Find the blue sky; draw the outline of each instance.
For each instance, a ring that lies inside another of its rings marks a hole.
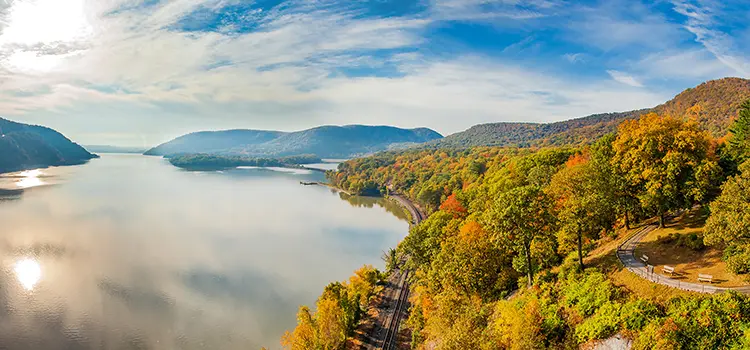
[[[643,2],[635,0],[591,1],[547,0],[308,0],[304,1],[174,0],[6,0],[0,3],[0,115],[10,119],[52,126],[80,143],[150,146],[187,132],[210,129],[241,128],[297,130],[324,124],[387,124],[405,127],[427,126],[447,135],[480,123],[504,121],[550,122],[592,114],[654,106],[703,81],[728,76],[750,77],[750,3],[745,1],[682,0]]]

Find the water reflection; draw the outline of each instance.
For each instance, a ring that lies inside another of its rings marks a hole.
[[[410,216],[406,210],[395,202],[380,197],[358,196],[354,196],[340,191],[332,190],[333,192],[338,194],[341,199],[346,201],[350,204],[355,207],[373,208],[377,206],[384,209],[388,212],[400,219],[408,221],[410,220]]]
[[[278,349],[281,334],[294,326],[297,306],[314,304],[327,282],[347,279],[363,263],[382,267],[381,252],[396,245],[407,233],[408,223],[385,212],[398,212],[398,207],[374,198],[338,197],[322,186],[299,186],[300,181],[322,181],[322,173],[297,174],[251,169],[204,173],[183,172],[161,159],[141,156],[107,155],[88,164],[69,168],[45,168],[39,176],[47,184],[25,191],[13,202],[0,202],[0,272],[0,317],[0,349],[96,349],[100,348],[189,349]],[[15,188],[21,173],[0,176],[0,188]]]
[[[14,271],[19,282],[27,291],[31,291],[41,278],[42,272],[40,265],[37,261],[31,258],[24,258],[14,263]]]
[[[43,173],[38,169],[32,170],[24,171],[18,174],[19,179],[16,183],[17,187],[22,189],[40,186],[44,184],[44,181],[40,178]]]

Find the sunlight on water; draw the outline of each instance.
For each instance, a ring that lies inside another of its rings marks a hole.
[[[28,188],[40,186],[44,184],[44,181],[39,177],[43,174],[41,170],[35,169],[37,170],[32,170],[24,171],[18,174],[19,179],[16,183],[17,188]]]
[[[36,260],[29,258],[25,258],[16,262],[14,266],[14,271],[17,278],[23,287],[27,290],[33,290],[34,286],[38,283],[41,277],[41,269],[40,265]]]

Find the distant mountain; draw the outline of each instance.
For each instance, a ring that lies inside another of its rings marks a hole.
[[[83,147],[88,151],[94,153],[119,153],[142,154],[147,150],[145,148],[133,147],[125,147],[105,145],[84,145]]]
[[[608,133],[615,131],[618,124],[625,120],[635,118],[645,113],[653,111],[661,114],[684,115],[692,106],[701,105],[701,111],[697,113],[697,118],[703,127],[717,137],[726,135],[732,120],[736,117],[739,106],[750,97],[750,80],[738,78],[725,78],[706,82],[694,88],[687,89],[665,104],[652,108],[619,113],[594,114],[590,116],[553,123],[542,124],[538,123],[496,123],[476,125],[465,131],[450,135],[440,140],[429,142],[424,146],[435,147],[512,146],[524,147],[543,146],[578,145],[591,142]]]
[[[90,153],[55,130],[45,127],[19,123],[0,118],[0,173],[30,169],[40,167],[80,164],[98,156]]]
[[[425,128],[407,129],[385,126],[348,125],[350,126],[323,126],[296,132],[288,132],[253,130],[234,130],[194,133],[182,136],[149,150],[144,154],[163,156],[199,153],[225,155],[241,155],[255,157],[280,157],[307,154],[312,154],[324,158],[346,158],[425,142],[442,138],[439,133]]]
[[[500,123],[482,124],[474,126],[465,131],[450,135],[442,139],[428,143],[424,146],[461,148],[479,146],[504,146],[521,147],[544,146],[576,145],[589,142],[615,130],[618,124],[627,119],[636,118],[648,110],[640,110],[631,112],[598,114],[576,119],[560,122],[544,124],[538,123]]]

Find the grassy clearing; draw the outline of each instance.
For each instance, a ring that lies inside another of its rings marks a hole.
[[[660,240],[670,235],[686,236],[692,234],[702,234],[704,224],[708,214],[700,208],[695,208],[677,218],[662,229],[657,229],[651,232],[642,239],[635,252],[637,259],[644,255],[649,256],[649,263],[655,266],[655,271],[661,273],[663,266],[667,265],[674,267],[677,274],[674,278],[689,282],[697,283],[698,274],[708,274],[714,277],[714,285],[725,287],[732,287],[749,285],[745,277],[733,274],[726,269],[726,264],[721,260],[722,250],[711,247],[706,247],[697,251],[673,242],[660,242]]]

